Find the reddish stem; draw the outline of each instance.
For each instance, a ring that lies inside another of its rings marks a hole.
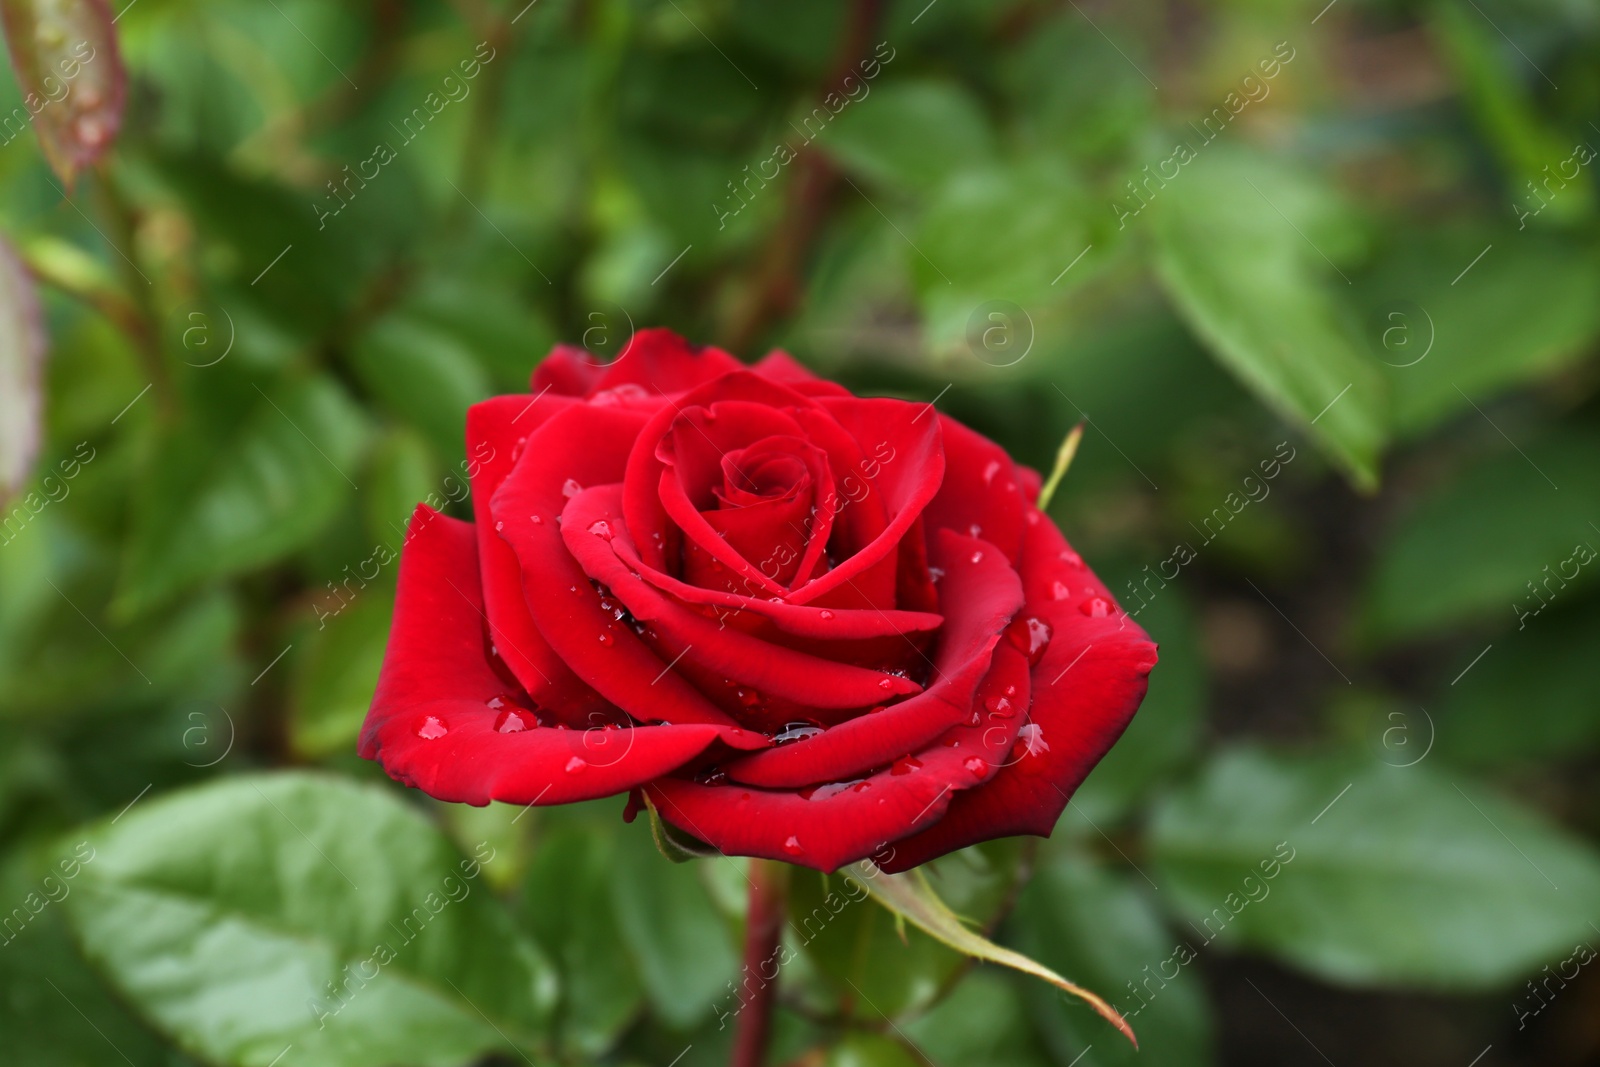
[[[741,995],[748,994],[737,1017],[730,1067],[762,1067],[770,1037],[772,1017],[776,1001],[781,934],[785,924],[789,866],[776,860],[752,859],[749,870],[750,888],[743,967],[740,977]]]

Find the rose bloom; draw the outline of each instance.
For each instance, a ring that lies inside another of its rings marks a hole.
[[[393,630],[359,749],[397,779],[444,801],[556,805],[630,792],[627,818],[646,800],[669,825],[727,854],[773,858],[828,871],[871,856],[884,870],[903,870],[969,844],[1012,834],[1048,835],[1075,788],[1123,731],[1143,697],[1157,651],[1035,503],[1041,479],[995,444],[924,403],[856,396],[776,352],[752,367],[663,330],[639,331],[613,364],[598,364],[582,350],[560,346],[534,371],[531,394],[492,397],[468,411],[467,440],[474,523],[417,508],[402,553]]]

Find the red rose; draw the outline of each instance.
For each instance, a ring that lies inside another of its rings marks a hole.
[[[726,853],[774,858],[826,870],[870,856],[897,871],[981,840],[1019,833],[1048,834],[1074,789],[1124,729],[1143,696],[1157,650],[1035,505],[1040,479],[994,444],[923,403],[861,397],[813,376],[781,352],[748,369],[724,352],[654,330],[639,333],[613,365],[593,365],[579,349],[559,348],[535,371],[532,395],[499,396],[471,408],[466,430],[475,524],[417,509],[403,551],[393,632],[359,749],[397,779],[446,801],[558,804],[641,790],[667,822]]]

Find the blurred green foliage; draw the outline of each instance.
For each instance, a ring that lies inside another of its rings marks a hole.
[[[470,402],[516,389],[558,339],[614,355],[633,328],[661,324],[753,357],[775,345],[859,390],[932,400],[1040,467],[1075,422],[1088,431],[1054,514],[1163,650],[1144,709],[1043,846],[987,845],[934,864],[933,882],[960,912],[1131,1013],[1144,1053],[1050,987],[968,963],[864,901],[801,933],[839,884],[799,871],[774,1062],[851,1065],[1199,1065],[1311,1055],[1284,1022],[1338,1062],[1463,1064],[1594,1063],[1600,978],[1545,978],[1582,944],[1600,944],[1600,596],[1600,243],[1594,161],[1600,134],[1600,9],[1578,0],[1111,3],[690,0],[368,0],[358,3],[141,0],[114,6],[130,87],[116,148],[66,196],[29,133],[0,144],[0,226],[40,282],[49,342],[33,477],[0,515],[0,1042],[15,1065],[610,1063],[723,1063],[744,903],[741,860],[669,865],[612,802],[539,812],[444,810],[390,784],[353,753],[387,630],[401,524],[419,499],[468,517],[461,431]],[[449,874],[495,854],[374,977],[349,978]],[[26,400],[25,350],[6,337],[0,387]],[[1344,1025],[1351,1004],[1383,1006],[1372,1026]],[[29,428],[4,426],[7,465]],[[0,115],[23,103],[6,80]]]

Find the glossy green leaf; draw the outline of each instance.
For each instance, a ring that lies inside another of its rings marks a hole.
[[[561,819],[541,836],[522,889],[522,920],[549,951],[561,974],[562,996],[557,1013],[557,1037],[562,1047],[584,1057],[597,1057],[608,1049],[643,1004],[643,988],[623,941],[615,915],[603,905],[609,898],[611,884],[619,875],[616,857],[618,827],[608,818],[603,827],[594,820]]]
[[[789,903],[789,943],[815,971],[815,981],[797,982],[823,1010],[873,1023],[909,1017],[933,1004],[940,993],[970,961],[965,956],[896,917],[892,912],[870,905],[865,880],[852,875],[824,877],[808,871],[797,871],[791,880]],[[935,861],[925,867],[941,892],[964,915],[991,927],[1009,901],[1024,867],[1022,842],[1012,839],[968,848]]]
[[[1402,638],[1485,620],[1495,624],[1519,626],[1549,605],[1571,601],[1600,576],[1600,561],[1583,562],[1583,556],[1600,552],[1600,518],[1592,504],[1600,495],[1600,440],[1591,435],[1561,434],[1517,447],[1505,446],[1492,459],[1468,462],[1425,492],[1391,529],[1370,577],[1365,613],[1374,637]],[[1501,440],[1486,428],[1486,440]]]
[[[864,862],[851,868],[853,874],[877,901],[892,912],[944,944],[969,957],[1011,968],[1049,983],[1086,1003],[1136,1045],[1133,1031],[1124,1018],[1100,996],[1072,982],[1023,954],[996,944],[968,927],[940,898],[920,868],[903,874],[887,874]]]
[[[1527,229],[1407,233],[1393,254],[1360,286],[1365,297],[1368,339],[1390,385],[1396,434],[1415,437],[1433,429],[1447,418],[1480,419],[1472,404],[1482,405],[1506,389],[1547,379],[1582,360],[1600,331],[1600,255],[1582,243]]]
[[[354,749],[359,730],[371,703],[388,638],[395,590],[390,582],[377,582],[347,594],[341,586],[340,594],[351,597],[347,602],[325,589],[316,606],[317,621],[303,626],[291,684],[292,742],[297,751],[314,759]]]
[[[320,377],[293,384],[259,385],[248,415],[227,439],[218,440],[192,423],[166,436],[150,466],[150,483],[138,496],[136,517],[115,611],[136,614],[196,583],[268,565],[311,540],[357,487],[350,479],[365,437],[366,419],[334,381]]]
[[[1060,1063],[1082,1054],[1081,1067],[1106,1067],[1151,1062],[1178,1067],[1204,1067],[1212,1062],[1212,1031],[1203,976],[1195,962],[1198,952],[1192,937],[1170,930],[1156,906],[1162,898],[1137,872],[1115,873],[1077,850],[1052,844],[1005,930],[1007,941],[1051,968],[1102,991],[1138,1031],[1141,1046],[1136,1052],[1121,1041],[1104,1040],[1104,1026],[1069,998],[1041,983],[1026,983],[1022,991],[1034,1023]]]
[[[1359,488],[1377,485],[1379,457],[1386,437],[1387,407],[1383,379],[1346,323],[1347,277],[1340,260],[1348,260],[1353,227],[1324,189],[1266,157],[1202,145],[1197,156],[1167,182],[1148,184],[1148,205],[1130,193],[1120,199],[1130,227],[1147,208],[1151,213],[1159,278],[1179,311],[1214,354],[1260,400],[1311,435]]]
[[[466,409],[492,392],[486,375],[470,349],[444,329],[410,317],[392,317],[379,322],[365,335],[356,348],[355,363],[364,383],[392,412],[425,435],[440,456],[455,461],[463,451]]]
[[[12,64],[47,162],[70,191],[79,172],[99,159],[115,141],[121,125],[126,82],[109,0],[7,0],[0,4]]]
[[[841,162],[862,180],[907,191],[930,190],[960,169],[984,162],[993,152],[989,123],[980,105],[967,91],[952,83],[930,80],[892,79],[886,76],[894,69],[894,59],[869,89],[867,97],[840,107],[835,117],[823,106],[798,120],[800,125],[790,143],[797,146],[810,137],[820,149]],[[859,200],[861,194],[848,190],[848,195]]]
[[[1600,858],[1593,849],[1534,813],[1425,761],[1406,767],[1343,757],[1294,758],[1237,748],[1215,758],[1196,784],[1165,799],[1154,814],[1150,832],[1151,876],[1191,926],[1196,950],[1210,943],[1261,950],[1330,981],[1464,990],[1496,988],[1593,935],[1589,923],[1600,892]]]
[[[311,1067],[379,1067],[395,1063],[453,1067],[492,1050],[537,1049],[556,996],[555,974],[534,946],[519,935],[479,877],[492,851],[464,860],[435,827],[387,788],[365,787],[322,776],[296,773],[235,778],[140,803],[89,834],[97,854],[68,903],[70,917],[86,952],[129,1002],[185,1048],[215,1064],[265,1067],[292,1046],[294,1062]]]
[[[659,854],[644,835],[642,827],[635,826],[619,835],[611,890],[617,925],[652,1005],[664,1021],[684,1030],[709,1017],[714,1006],[724,999],[728,983],[735,979],[739,961],[728,924],[714,907],[697,871],[702,862],[727,862],[717,859],[675,864]]]
[[[78,891],[87,865],[91,867],[98,857],[81,837],[70,837],[13,851],[0,868],[0,888],[7,911],[0,914],[0,1033],[4,1034],[5,1062],[13,1067],[98,1067],[127,1060],[139,1065],[191,1063],[166,1049],[163,1042],[114,997],[76,951],[63,920],[66,902]]]
[[[1592,599],[1570,611],[1552,611],[1530,620],[1526,629],[1512,629],[1497,638],[1466,675],[1458,674],[1467,664],[1447,670],[1438,681],[1439,701],[1430,701],[1439,754],[1468,765],[1497,766],[1540,760],[1581,759],[1600,739],[1600,700],[1596,700],[1593,650],[1600,647],[1600,612]],[[1424,715],[1403,710],[1408,732],[1425,744]],[[1527,714],[1515,714],[1512,709],[1527,709]]]
[[[8,510],[27,481],[40,444],[42,396],[42,366],[47,349],[42,313],[34,280],[9,243],[0,238],[0,506]],[[8,542],[20,531],[10,515],[0,513],[0,543]]]

